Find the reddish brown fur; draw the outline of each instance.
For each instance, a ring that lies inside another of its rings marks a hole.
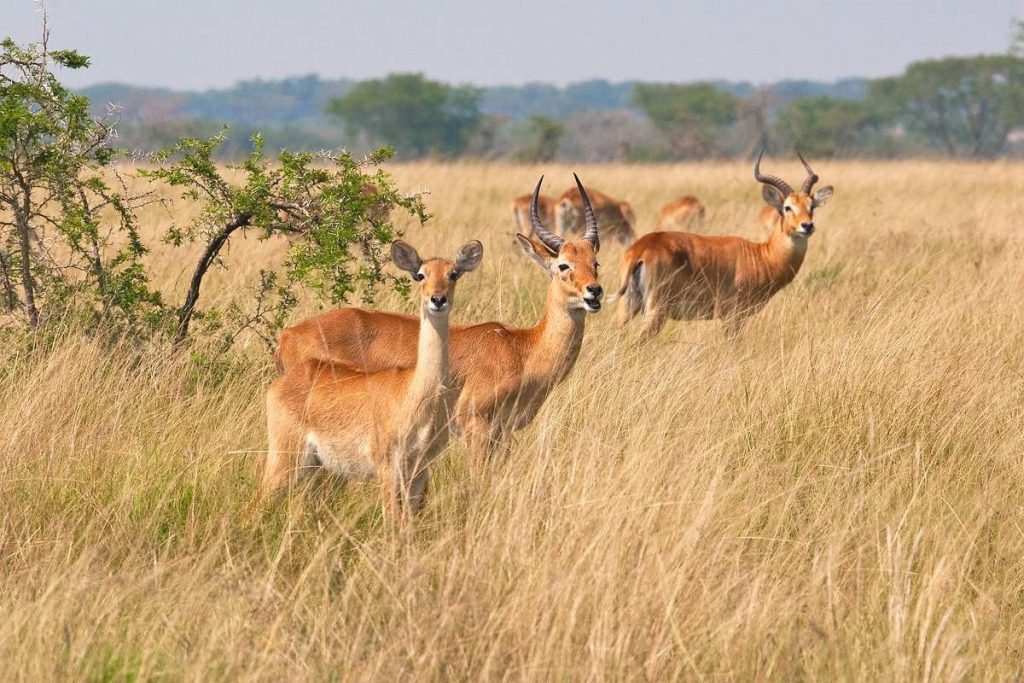
[[[532,195],[526,194],[513,199],[512,208],[517,231],[531,237],[534,235],[530,219],[530,207]],[[538,213],[544,225],[553,225],[555,208],[557,202],[556,198],[546,195],[538,195]]]
[[[452,388],[457,396],[453,418],[475,459],[491,453],[503,440],[505,434],[529,425],[554,387],[566,377],[576,362],[583,339],[585,312],[582,297],[588,286],[597,287],[596,250],[587,240],[567,241],[556,256],[543,245],[519,235],[522,247],[553,276],[548,286],[544,315],[533,328],[515,328],[496,322],[450,328],[450,353]],[[344,362],[371,372],[392,367],[410,367],[415,361],[416,319],[411,316],[352,308],[334,309],[283,331],[276,356],[279,372],[313,358]],[[562,262],[571,268],[563,272],[557,267]]]
[[[756,222],[756,227],[767,233],[773,232],[780,219],[778,212],[773,206],[765,205],[759,210]]]
[[[629,202],[613,198],[597,190],[587,189],[587,193],[599,225],[599,234],[601,238],[613,238],[626,245],[636,239],[635,224],[635,216]],[[584,233],[583,207],[579,188],[573,187],[560,195],[554,208],[556,232],[564,236]]]
[[[672,200],[664,205],[660,212],[656,225],[656,230],[660,231],[685,229],[691,227],[692,224],[701,224],[705,217],[705,208],[698,198],[691,195],[687,195]]]
[[[479,242],[464,246],[456,263],[436,258],[404,269],[424,275],[419,287],[421,310],[419,318],[411,318],[412,359],[406,367],[367,370],[330,358],[305,358],[288,366],[287,371],[270,385],[267,395],[269,449],[261,484],[261,497],[272,495],[315,468],[323,467],[349,478],[380,478],[389,514],[403,519],[418,509],[426,492],[430,464],[449,440],[449,418],[455,395],[449,388],[449,308],[442,312],[428,307],[432,297],[445,297],[451,303],[456,285],[452,276],[475,268],[480,259]]]
[[[812,196],[802,192],[790,194],[778,203],[776,227],[767,242],[757,243],[735,236],[719,237],[680,232],[654,232],[642,237],[627,250],[622,267],[620,322],[624,324],[640,313],[645,314],[644,339],[650,339],[660,331],[667,320],[722,319],[729,333],[735,333],[746,318],[760,310],[774,294],[791,282],[802,266],[808,241],[801,224],[813,225],[813,207],[826,203],[833,190],[829,187],[820,190]]]
[[[376,202],[366,209],[366,216],[369,221],[378,223],[385,222],[390,218],[391,208],[386,202]],[[375,183],[367,182],[362,185],[360,192],[360,196],[364,198],[369,198],[374,196],[380,191]]]

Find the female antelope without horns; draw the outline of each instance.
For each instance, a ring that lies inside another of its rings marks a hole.
[[[656,232],[645,235],[627,249],[621,270],[622,284],[618,293],[621,298],[619,319],[622,325],[641,313],[645,317],[641,339],[650,339],[660,332],[667,320],[721,319],[730,335],[737,333],[746,318],[760,310],[772,296],[792,281],[803,263],[809,236],[815,231],[813,212],[831,198],[834,189],[829,185],[811,193],[818,178],[804,158],[798,155],[808,174],[798,193],[778,176],[759,172],[763,149],[754,167],[755,179],[762,184],[763,198],[777,213],[775,227],[767,242],[757,243],[735,236],[711,236],[680,232]]]
[[[448,424],[452,397],[449,388],[449,317],[457,278],[479,266],[484,251],[480,242],[474,241],[463,246],[454,261],[437,258],[422,261],[413,247],[399,240],[392,245],[392,261],[419,281],[420,308],[411,362],[407,368],[368,371],[326,359],[309,358],[297,363],[271,384],[267,394],[269,449],[261,486],[262,498],[283,489],[304,474],[320,467],[352,479],[380,478],[389,515],[405,520],[420,507],[426,491],[431,463],[449,441]]]
[[[524,252],[550,277],[543,316],[533,328],[515,328],[496,322],[452,327],[450,338],[452,385],[457,396],[454,414],[454,426],[464,439],[474,460],[490,455],[505,442],[506,434],[530,424],[553,389],[571,372],[581,349],[586,315],[600,310],[603,291],[598,281],[596,256],[600,246],[597,220],[581,182],[575,178],[583,199],[586,228],[581,239],[567,240],[550,232],[539,217],[537,201],[543,177],[534,191],[530,214],[535,240],[518,233],[516,238]],[[342,361],[372,372],[391,367],[410,367],[415,361],[415,319],[404,315],[351,308],[334,309],[283,331],[276,356],[279,371],[289,372],[292,367],[311,358]]]
[[[657,219],[655,231],[666,231],[675,228],[689,228],[695,225],[702,225],[706,216],[706,209],[697,197],[690,195],[678,197],[668,202],[662,208]]]

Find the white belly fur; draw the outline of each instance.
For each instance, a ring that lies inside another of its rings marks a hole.
[[[355,444],[349,443],[343,444],[333,443],[312,432],[307,435],[307,443],[314,448],[321,465],[324,469],[349,479],[358,480],[370,480],[377,477],[377,468],[372,458],[371,445],[369,439],[362,440]]]

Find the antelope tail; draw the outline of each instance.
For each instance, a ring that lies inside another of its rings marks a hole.
[[[280,377],[285,374],[288,368],[286,364],[292,360],[286,357],[286,347],[290,346],[290,338],[289,329],[286,328],[279,333],[277,339],[277,343],[274,350],[273,357],[275,367],[276,375]]]
[[[281,349],[280,340],[278,345],[275,349],[273,357],[274,357],[275,368],[277,376],[280,376],[284,374],[285,370],[284,360],[282,356]]]
[[[640,313],[645,299],[642,274],[643,261],[639,259],[632,259],[624,263],[622,270],[624,275],[622,284],[618,292],[609,297],[607,301],[616,301],[624,296],[627,298],[628,318]]]
[[[631,282],[635,279],[637,286],[642,286],[640,278],[636,277],[639,270],[643,265],[643,260],[631,260],[624,264],[622,269],[624,274],[624,278],[621,287],[615,295],[616,298],[621,298],[627,291]]]

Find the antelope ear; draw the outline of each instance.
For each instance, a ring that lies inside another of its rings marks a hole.
[[[410,244],[401,240],[396,240],[392,245],[391,253],[393,261],[397,267],[414,275],[417,275],[422,265],[422,261],[417,252]]]
[[[481,242],[474,240],[461,247],[455,259],[455,270],[460,274],[471,271],[477,268],[482,260],[483,256],[483,246]]]
[[[830,200],[833,194],[834,190],[832,186],[826,186],[817,190],[812,196],[813,206],[816,208],[825,204]]]
[[[783,213],[783,208],[784,198],[780,190],[771,185],[763,184],[762,187],[762,195],[765,202],[774,208],[781,214]]]
[[[524,253],[533,261],[547,272],[550,272],[550,266],[553,259],[556,255],[551,252],[546,246],[531,239],[517,232],[516,237],[518,242]]]

